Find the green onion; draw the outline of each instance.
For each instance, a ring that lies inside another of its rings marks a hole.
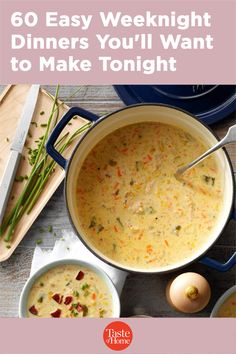
[[[79,297],[79,293],[76,289],[74,292],[73,290],[73,294],[75,297]]]
[[[53,228],[52,225],[49,225],[48,228],[48,232],[52,233],[53,232]]]
[[[149,207],[145,209],[146,213],[150,214],[154,214],[156,212],[152,206],[149,206]]]
[[[116,218],[116,219],[118,223],[119,223],[122,228],[124,228],[124,226],[119,217]]]
[[[116,166],[117,164],[117,162],[111,159],[108,161],[108,162],[110,166]]]
[[[48,180],[55,169],[56,165],[55,161],[48,159],[48,155],[45,149],[45,145],[50,133],[57,123],[59,114],[59,108],[63,103],[58,104],[59,85],[57,86],[51,112],[47,124],[44,135],[39,138],[37,148],[34,149],[28,148],[29,158],[29,162],[32,167],[31,171],[28,177],[20,176],[16,178],[20,181],[27,179],[27,181],[18,199],[10,212],[4,219],[0,228],[0,236],[7,232],[5,239],[8,243],[12,238],[16,226],[24,214],[29,214],[40,196]],[[90,122],[77,129],[73,134],[67,133],[55,144],[60,154],[63,154],[64,152],[79,135],[90,127],[91,123]],[[43,110],[40,115],[44,114]],[[37,123],[31,122],[36,125]]]
[[[88,313],[88,307],[85,305],[83,305],[83,317],[86,317]]]
[[[106,310],[102,309],[100,310],[99,311],[99,317],[102,318],[104,317],[105,311]]]
[[[140,169],[140,163],[141,165],[140,161],[136,161],[135,164],[135,166],[137,173]]]
[[[215,183],[215,178],[210,176],[203,175],[203,179],[208,185],[210,182],[213,187]]]
[[[18,176],[16,177],[15,178],[15,182],[23,182],[24,181],[24,177],[22,176]]]
[[[86,297],[91,294],[90,293],[88,290],[85,290],[84,293],[84,297]]]
[[[97,217],[93,216],[90,221],[89,229],[90,228],[92,228],[96,226],[96,218]]]
[[[43,301],[43,296],[40,296],[37,301],[39,302],[37,303],[42,303]]]
[[[100,224],[99,224],[97,228],[97,233],[99,233],[104,230],[104,226]]]
[[[89,284],[86,283],[82,285],[81,289],[84,290],[88,289],[90,287]]]
[[[78,312],[74,309],[73,310],[72,308],[71,313],[74,317],[77,317],[78,316]]]
[[[133,186],[135,182],[134,183],[133,177],[130,181],[130,185]]]

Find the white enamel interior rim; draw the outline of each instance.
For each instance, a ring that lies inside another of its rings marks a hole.
[[[77,259],[70,258],[66,259],[57,260],[49,263],[43,266],[30,277],[25,284],[23,289],[21,293],[19,304],[19,318],[23,318],[27,317],[27,303],[29,292],[31,288],[37,279],[46,272],[51,269],[58,266],[63,265],[72,264],[85,267],[92,270],[94,272],[105,282],[112,297],[112,301],[113,311],[112,318],[116,318],[120,317],[120,300],[115,286],[109,276],[101,268],[94,265],[90,263]]]
[[[219,236],[223,229],[230,214],[233,201],[233,174],[226,156],[225,152],[221,149],[215,152],[217,163],[222,172],[224,194],[223,207],[216,224],[208,240],[192,257],[164,267],[154,267],[150,269],[130,267],[114,261],[106,256],[100,251],[95,249],[89,240],[83,232],[80,226],[76,212],[76,193],[75,195],[77,177],[84,160],[88,154],[98,142],[111,132],[121,127],[140,122],[157,122],[169,124],[183,129],[188,132],[208,146],[213,146],[217,141],[216,137],[201,123],[196,119],[184,112],[171,107],[155,105],[142,105],[132,106],[114,113],[101,121],[93,128],[89,132],[79,145],[72,157],[67,174],[66,183],[66,192],[67,206],[69,210],[70,216],[77,231],[84,242],[94,253],[107,262],[119,268],[129,271],[151,273],[171,271],[185,266],[201,256],[206,252]]]

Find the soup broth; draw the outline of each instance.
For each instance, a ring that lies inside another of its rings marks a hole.
[[[92,247],[100,251],[109,258],[125,266],[136,268],[142,268],[165,267],[187,259],[192,256],[206,243],[214,228],[222,206],[222,179],[214,156],[210,156],[198,165],[182,175],[181,179],[176,179],[175,173],[178,168],[193,160],[208,149],[190,134],[178,128],[165,124],[148,122],[130,125],[119,129],[108,135],[93,148],[84,161],[77,180],[77,213],[80,226],[88,241]]]
[[[234,293],[230,295],[221,306],[217,313],[216,317],[236,317],[236,293]]]

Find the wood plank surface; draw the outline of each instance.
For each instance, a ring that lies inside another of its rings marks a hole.
[[[32,226],[25,237],[9,260],[0,263],[0,317],[16,317],[18,314],[18,303],[20,294],[23,286],[29,275],[35,244],[37,239],[43,239],[42,247],[49,249],[53,247],[55,240],[61,236],[61,229],[71,231],[72,229],[67,214],[63,194],[63,184],[61,184],[36,221]],[[144,314],[156,317],[185,317],[185,315],[178,313],[169,307],[166,301],[165,294],[165,288],[169,280],[180,272],[163,275],[148,275],[130,274],[127,279],[121,296],[122,310],[122,316],[126,317],[136,314]],[[80,88],[79,86],[62,86],[60,92],[60,99],[70,106],[79,106],[100,115],[106,112],[111,112],[124,106],[112,87],[103,85],[105,86],[85,86]],[[221,273],[210,269],[198,263],[194,263],[183,271],[196,271],[205,276],[209,280],[212,290],[212,296],[209,305],[201,312],[193,316],[197,317],[205,317],[209,315],[214,304],[219,296],[230,287],[235,284],[236,272],[235,268],[225,273]],[[232,255],[235,249],[236,221],[230,221],[220,238],[208,254],[218,260],[225,261]],[[213,130],[221,137],[223,136],[230,125],[235,124],[235,115],[231,114],[227,119],[212,126]],[[227,148],[236,173],[236,152],[235,145]],[[42,86],[48,91],[53,94],[55,93],[55,86]],[[47,231],[49,225],[53,226],[55,236]],[[72,97],[70,96],[79,89],[78,93]],[[0,86],[0,92],[4,87]]]

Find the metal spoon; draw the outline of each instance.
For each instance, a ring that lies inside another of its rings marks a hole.
[[[180,168],[176,171],[175,176],[178,176],[199,163],[201,161],[214,152],[227,144],[231,143],[236,142],[236,125],[234,125],[230,127],[225,137],[221,140],[214,146],[208,150],[203,154],[199,157],[195,159],[195,160],[184,166]]]

